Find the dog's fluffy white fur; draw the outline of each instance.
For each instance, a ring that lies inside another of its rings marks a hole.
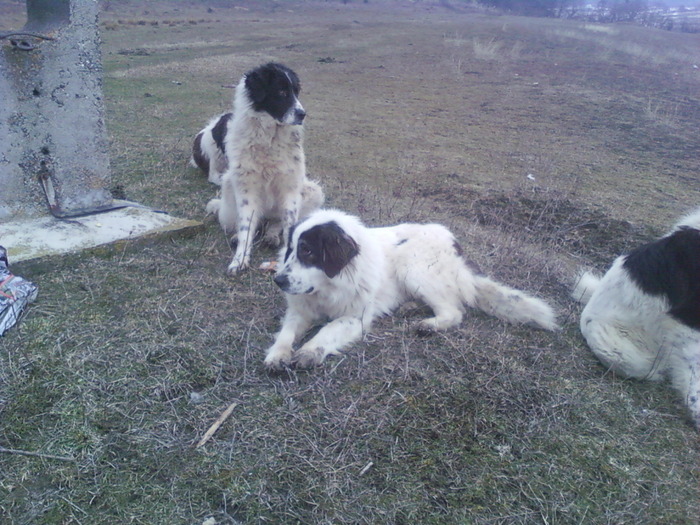
[[[544,301],[498,283],[472,269],[461,255],[461,248],[450,231],[439,224],[403,224],[391,227],[366,228],[358,218],[336,210],[319,210],[295,227],[281,253],[275,281],[286,294],[287,308],[280,331],[265,359],[266,366],[275,369],[294,363],[302,368],[319,364],[329,355],[337,354],[349,344],[361,338],[376,317],[389,314],[407,300],[421,300],[433,310],[434,316],[420,321],[418,328],[424,330],[444,330],[459,324],[465,312],[465,305],[477,308],[511,323],[530,323],[548,330],[557,329],[555,313]],[[313,324],[330,319],[315,336],[294,352],[293,345]]]
[[[580,275],[572,294],[575,299],[585,304],[580,321],[580,328],[589,346],[602,363],[611,370],[625,377],[654,380],[669,379],[688,407],[696,427],[700,430],[700,208],[684,218],[664,237],[617,258],[602,278],[588,271]]]
[[[265,240],[274,247],[280,244],[280,233],[285,232],[299,219],[322,205],[325,196],[319,184],[307,178],[306,173],[302,123],[305,113],[298,99],[299,81],[295,73],[283,65],[270,63],[255,69],[245,74],[235,89],[233,112],[224,141],[228,167],[221,180],[221,199],[211,199],[206,208],[208,213],[216,214],[224,231],[237,237],[237,247],[233,258],[228,267],[228,273],[233,274],[248,267],[254,235],[267,220]]]

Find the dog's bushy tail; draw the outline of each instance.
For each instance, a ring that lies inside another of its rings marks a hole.
[[[475,290],[475,307],[502,320],[515,324],[533,324],[541,328],[553,331],[559,328],[554,310],[543,300],[530,296],[523,292],[498,283],[483,275],[475,276],[474,286]]]
[[[571,295],[573,299],[583,304],[587,304],[595,290],[596,290],[600,282],[600,277],[599,277],[591,272],[582,272],[578,276]]]

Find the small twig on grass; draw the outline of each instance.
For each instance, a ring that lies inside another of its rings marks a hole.
[[[199,448],[208,442],[213,435],[219,428],[228,417],[230,416],[234,409],[240,403],[234,402],[229,405],[229,406],[210,427],[198,443],[195,448]]]
[[[47,459],[51,459],[63,461],[76,462],[75,458],[64,456],[60,456],[40,453],[21,450],[12,449],[8,449],[4,447],[0,446],[0,453],[3,453],[36,457]]]
[[[372,461],[369,461],[361,470],[359,473],[359,476],[362,476],[368,472],[369,470],[374,464]]]

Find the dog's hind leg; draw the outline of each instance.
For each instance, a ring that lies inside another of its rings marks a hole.
[[[304,219],[322,206],[325,200],[323,189],[316,181],[306,179],[304,182],[301,193],[301,204],[299,212],[299,219]]]
[[[416,327],[419,332],[429,332],[449,329],[460,324],[465,311],[460,290],[450,281],[436,278],[428,282],[412,279],[415,289],[410,293],[413,297],[425,303],[433,312],[434,316],[420,321]]]
[[[230,246],[235,246],[239,240],[236,231],[236,213],[235,202],[233,205],[222,197],[211,199],[206,206],[206,213],[209,215],[216,215],[222,229],[227,236]]]
[[[434,312],[434,317],[424,319],[419,322],[417,326],[418,331],[433,331],[446,330],[460,324],[463,317],[463,310],[451,303],[442,303],[432,304],[426,301],[426,303]]]
[[[224,178],[222,183],[220,198],[216,198],[212,199],[206,204],[206,213],[216,215],[222,228],[226,234],[233,235],[236,231],[238,211],[236,192],[233,182],[228,178]]]
[[[274,248],[278,247],[282,241],[282,234],[283,226],[280,220],[269,220],[266,225],[264,235],[264,242],[270,246]]]
[[[668,365],[667,361],[669,356],[663,352],[661,342],[655,341],[654,335],[641,326],[633,326],[627,321],[621,321],[607,317],[603,319],[584,315],[581,319],[581,331],[591,349],[601,362],[613,371],[626,377],[638,379],[661,380]]]
[[[208,172],[208,181],[219,186],[223,185],[222,184],[222,178],[228,169],[228,161],[226,155],[219,151],[218,150],[215,158],[209,167]]]

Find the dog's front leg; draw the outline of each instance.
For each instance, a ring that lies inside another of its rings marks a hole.
[[[332,321],[325,326],[309,341],[300,348],[296,353],[294,357],[294,361],[297,366],[301,368],[309,368],[321,364],[328,355],[336,355],[340,353],[341,349],[351,343],[361,339],[363,332],[363,328],[362,319],[355,317],[341,317]]]
[[[248,268],[250,261],[250,256],[256,231],[261,219],[259,211],[263,207],[255,199],[247,197],[245,193],[242,196],[236,195],[236,201],[238,213],[237,230],[237,236],[238,242],[235,254],[232,261],[228,267],[228,274],[232,275],[241,270]]]
[[[282,242],[285,242],[288,237],[290,229],[298,222],[299,216],[300,201],[298,196],[290,196],[285,200],[282,221]]]
[[[268,369],[277,370],[281,369],[285,366],[290,365],[292,361],[293,345],[296,340],[309,329],[313,321],[311,318],[307,317],[298,311],[288,308],[284,318],[279,332],[273,345],[268,350],[264,362]]]

